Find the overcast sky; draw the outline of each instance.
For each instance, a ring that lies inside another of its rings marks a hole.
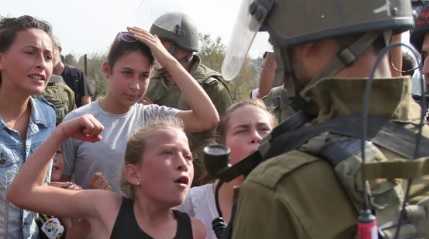
[[[241,0],[73,0],[69,1],[55,0],[1,0],[0,15],[16,17],[25,14],[31,15],[50,22],[55,33],[61,41],[65,54],[70,53],[77,55],[106,52],[117,32],[125,30],[127,26],[136,25],[148,28],[155,18],[166,12],[173,11],[181,11],[186,13],[194,19],[201,33],[210,34],[212,38],[221,37],[224,44],[228,43],[241,2]],[[266,35],[259,34],[251,51],[251,56],[259,56],[269,48]]]

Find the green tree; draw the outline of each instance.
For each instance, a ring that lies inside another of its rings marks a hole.
[[[210,35],[206,34],[200,34],[199,37],[201,44],[201,48],[199,54],[201,58],[203,63],[209,67],[217,71],[221,71],[222,62],[224,58],[225,52],[225,46],[222,42],[220,37],[219,37],[215,40],[211,39]]]
[[[258,61],[247,58],[245,61],[238,77],[234,80],[229,83],[230,89],[234,100],[236,101],[248,98],[252,89],[257,87],[257,79],[256,75],[258,74]],[[226,47],[222,42],[221,38],[219,37],[214,40],[207,34],[200,34],[199,37],[201,44],[201,49],[198,55],[202,58],[202,63],[215,70],[220,72],[223,60],[225,55],[225,51]]]
[[[87,74],[87,78],[89,82],[95,89],[95,97],[97,98],[106,94],[106,82],[103,74],[101,70],[102,65],[105,60],[105,55],[101,54],[93,54],[88,56],[87,57],[87,68],[86,72]],[[78,64],[80,69],[84,70],[84,55],[79,58]]]

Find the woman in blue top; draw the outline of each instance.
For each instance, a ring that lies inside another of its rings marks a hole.
[[[34,220],[35,214],[18,208],[6,200],[6,191],[17,173],[26,159],[36,147],[43,142],[55,127],[55,113],[53,108],[43,101],[32,97],[34,95],[40,95],[44,90],[53,71],[52,54],[53,48],[51,30],[49,25],[30,16],[22,16],[17,18],[4,18],[0,20],[0,238],[38,238],[38,230]]]

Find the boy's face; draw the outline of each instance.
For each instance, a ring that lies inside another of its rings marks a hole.
[[[64,170],[64,158],[63,154],[61,150],[58,150],[55,155],[54,158],[53,167],[52,172],[51,181],[60,181]]]

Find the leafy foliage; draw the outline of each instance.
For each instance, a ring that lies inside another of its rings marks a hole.
[[[249,58],[247,58],[239,75],[236,79],[229,83],[231,92],[234,100],[237,101],[243,99],[249,98],[250,92],[253,88],[256,88],[258,83],[257,81],[258,69],[255,65],[256,63],[260,64],[260,61],[256,61]],[[199,53],[203,63],[204,64],[213,69],[220,72],[225,53],[226,48],[219,37],[214,40],[209,35],[205,34],[200,34],[200,39],[202,47]]]

